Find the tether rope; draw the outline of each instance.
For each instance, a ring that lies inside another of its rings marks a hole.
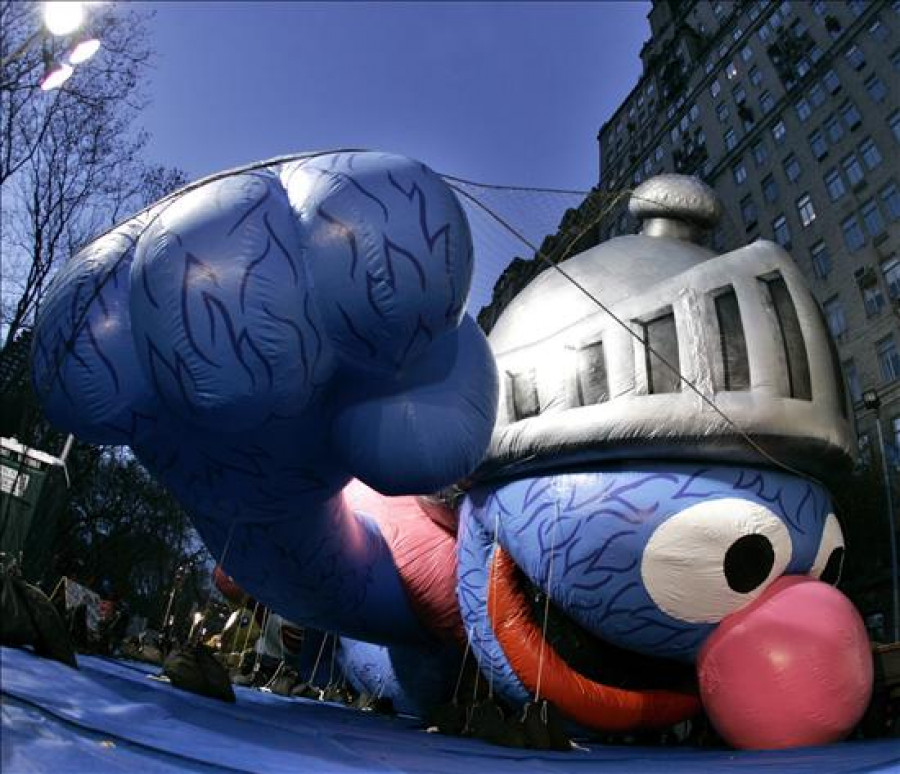
[[[556,543],[560,513],[558,498],[555,502],[555,516],[552,528],[551,548],[548,563],[542,627],[542,634],[539,651],[538,670],[534,702],[540,702],[541,694],[545,649],[547,641],[547,636],[549,616],[550,596],[554,556],[556,549]]]

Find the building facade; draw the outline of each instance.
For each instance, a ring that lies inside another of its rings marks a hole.
[[[616,235],[635,232],[622,193],[662,171],[697,175],[717,191],[725,205],[725,217],[712,238],[712,247],[723,252],[762,238],[773,240],[788,249],[807,277],[832,332],[855,410],[863,462],[876,449],[875,412],[864,405],[864,392],[876,390],[887,447],[900,448],[900,82],[900,0],[800,0],[741,2],[694,0],[653,0],[649,18],[651,35],[641,51],[643,75],[613,116],[601,127],[599,184],[579,210],[567,213],[558,234],[545,241],[541,251],[554,262]],[[488,327],[522,283],[507,275],[492,305],[479,319]],[[523,281],[539,271],[545,262],[515,267]]]

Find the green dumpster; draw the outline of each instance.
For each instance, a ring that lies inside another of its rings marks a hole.
[[[36,583],[41,581],[50,564],[58,517],[64,501],[67,475],[64,461],[42,451],[24,446],[15,438],[0,438],[0,561],[4,564],[15,560],[27,581]]]

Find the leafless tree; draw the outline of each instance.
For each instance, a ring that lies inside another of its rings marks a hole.
[[[137,127],[137,119],[146,102],[145,83],[151,56],[147,30],[148,12],[123,4],[105,4],[90,8],[88,32],[102,41],[100,52],[89,62],[77,67],[71,79],[59,90],[44,92],[38,88],[46,67],[71,47],[73,40],[53,38],[40,32],[39,3],[16,0],[0,0],[0,169],[2,277],[2,324],[5,347],[31,322],[56,267],[91,238],[134,210],[184,182],[183,173],[163,167],[147,167],[143,155],[148,136]]]

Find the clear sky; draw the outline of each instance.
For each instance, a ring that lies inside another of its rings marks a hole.
[[[149,90],[153,101],[143,119],[153,138],[147,153],[152,161],[183,168],[191,179],[236,165],[297,151],[347,147],[387,150],[418,158],[440,172],[491,183],[588,189],[598,181],[597,131],[640,77],[639,47],[648,36],[649,2],[326,2],[163,2],[145,4],[157,12],[151,28],[157,59]],[[495,251],[477,264],[476,284],[482,297],[509,257]],[[527,218],[527,205],[520,202],[521,218]],[[545,210],[554,205],[547,198],[539,203]],[[559,200],[560,214],[572,201]]]

